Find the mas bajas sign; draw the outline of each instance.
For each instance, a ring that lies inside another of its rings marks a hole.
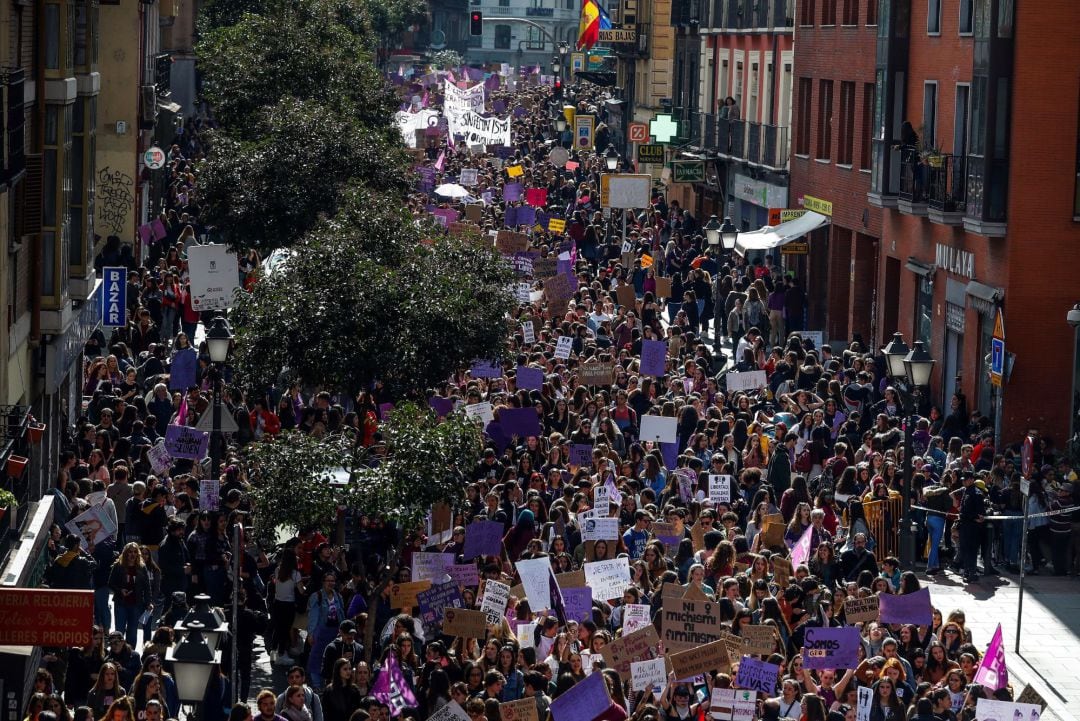
[[[510,135],[511,122],[509,118],[484,117],[474,111],[467,111],[456,116],[448,115],[450,132],[455,135],[464,136],[464,142],[468,145],[498,145],[509,146],[511,142]]]

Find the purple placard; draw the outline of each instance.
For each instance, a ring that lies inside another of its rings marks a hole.
[[[677,468],[677,461],[679,454],[679,448],[677,443],[671,443],[661,442],[660,444],[662,456],[664,460],[665,468],[670,470]]]
[[[473,378],[501,378],[503,374],[501,364],[489,361],[474,361],[470,371]]]
[[[446,583],[433,585],[428,589],[417,594],[417,599],[420,610],[420,617],[426,629],[434,631],[437,625],[443,621],[443,608],[464,608],[465,604],[457,584],[450,582]]]
[[[483,520],[476,520],[467,527],[463,555],[464,560],[471,560],[481,555],[498,556],[502,553],[504,529],[502,522]]]
[[[611,705],[611,703],[603,673],[592,673],[553,700],[549,707],[554,721],[581,721],[594,719],[604,713]]]
[[[648,375],[659,377],[665,375],[667,354],[667,345],[665,341],[643,340],[642,345],[640,368],[641,373]]]
[[[519,366],[516,373],[517,385],[518,388],[528,390],[541,390],[544,379],[544,370],[537,368]]]
[[[924,588],[915,592],[901,595],[880,593],[879,618],[882,623],[890,623],[928,625],[932,622],[932,607],[929,588]]]
[[[557,274],[566,274],[568,275],[572,273],[571,261],[568,259],[564,260],[560,259],[557,262]]]
[[[858,649],[860,645],[860,632],[854,627],[825,628],[821,627],[807,627],[804,638],[804,650],[803,655],[805,667],[811,669],[855,669],[858,665]]]
[[[378,411],[379,419],[383,421],[387,420],[390,413],[394,408],[394,403],[381,403],[378,407]]]
[[[581,466],[590,466],[592,461],[593,444],[572,444],[570,450],[569,459],[570,465]]]
[[[524,117],[527,115],[527,111],[524,107],[520,106],[516,106],[513,111],[513,117],[518,118]]]
[[[511,436],[517,436],[523,438],[531,436],[539,437],[542,433],[538,416],[535,408],[501,408],[499,412],[499,421],[503,428],[504,433]]]
[[[567,620],[574,620],[580,622],[587,620],[592,620],[592,590],[587,587],[583,588],[575,588],[561,589]]]
[[[516,153],[515,148],[511,146],[497,146],[495,153],[496,156],[506,160],[514,158]]]
[[[448,415],[452,412],[454,406],[454,402],[452,399],[434,396],[429,399],[429,404],[439,417],[444,417]]]
[[[659,534],[655,534],[656,539],[664,543],[665,547],[671,549],[677,549],[678,545],[681,541],[683,537],[673,535]]]
[[[526,225],[530,226],[536,223],[536,209],[530,206],[519,206],[517,209],[516,225]]]
[[[514,202],[520,200],[522,193],[522,188],[521,183],[508,183],[504,185],[502,193],[504,201],[509,202]]]
[[[493,421],[485,427],[484,432],[495,446],[498,454],[501,454],[510,443],[510,439],[506,434],[498,421]]]
[[[195,460],[200,460],[206,456],[209,440],[209,433],[200,431],[192,427],[176,425],[168,425],[165,439],[165,448],[173,458],[183,458]]]
[[[770,695],[775,694],[779,670],[779,666],[748,656],[743,656],[740,662],[736,682],[739,688],[755,690]]]
[[[150,244],[154,239],[153,230],[149,224],[139,225],[138,232],[141,242],[145,244]]]
[[[492,108],[493,112],[500,115],[505,112],[506,108],[505,101],[500,99],[493,101]],[[497,79],[498,76],[492,76],[491,80],[492,79],[498,80]]]
[[[446,572],[450,577],[452,582],[458,586],[465,587],[475,587],[479,585],[479,572],[477,566],[473,563],[463,563],[461,564],[452,564],[446,567]]]
[[[518,226],[518,220],[517,222],[519,208],[516,206],[506,206],[504,213],[504,226],[512,228]]]
[[[159,217],[150,222],[155,239],[160,241],[167,236],[167,231],[164,224]]]

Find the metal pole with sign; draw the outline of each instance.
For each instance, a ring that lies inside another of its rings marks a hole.
[[[990,365],[990,379],[992,388],[995,392],[996,400],[994,411],[994,437],[995,447],[1000,447],[1000,438],[1003,403],[1003,380],[1005,368],[1005,338],[1002,311],[1000,307],[996,310],[995,324],[991,342]]]
[[[1028,529],[1030,480],[1022,477],[1021,484],[1021,490],[1024,500],[1024,505],[1022,525],[1020,568],[1019,595],[1017,615],[1015,653],[1020,654],[1020,639],[1023,611],[1023,605],[1025,586],[1025,573],[1027,549],[1027,541]]]

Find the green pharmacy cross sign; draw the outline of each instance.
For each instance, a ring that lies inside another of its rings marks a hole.
[[[673,174],[672,182],[679,183],[683,183],[706,182],[704,162],[698,161],[672,162]]]
[[[657,142],[662,143],[669,143],[678,136],[679,126],[678,121],[674,120],[670,114],[660,114],[650,121],[649,129],[650,135],[654,137]]]

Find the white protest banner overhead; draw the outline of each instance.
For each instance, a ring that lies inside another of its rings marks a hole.
[[[511,142],[510,137],[511,122],[509,118],[502,119],[494,117],[485,117],[476,112],[467,111],[454,116],[448,116],[450,133],[464,137],[464,142],[468,145],[496,145],[509,146]]]
[[[448,80],[444,85],[445,98],[444,103],[444,114],[451,123],[460,118],[463,113],[470,112],[480,113],[484,111],[485,95],[483,83],[476,85],[466,90],[462,90]]]

